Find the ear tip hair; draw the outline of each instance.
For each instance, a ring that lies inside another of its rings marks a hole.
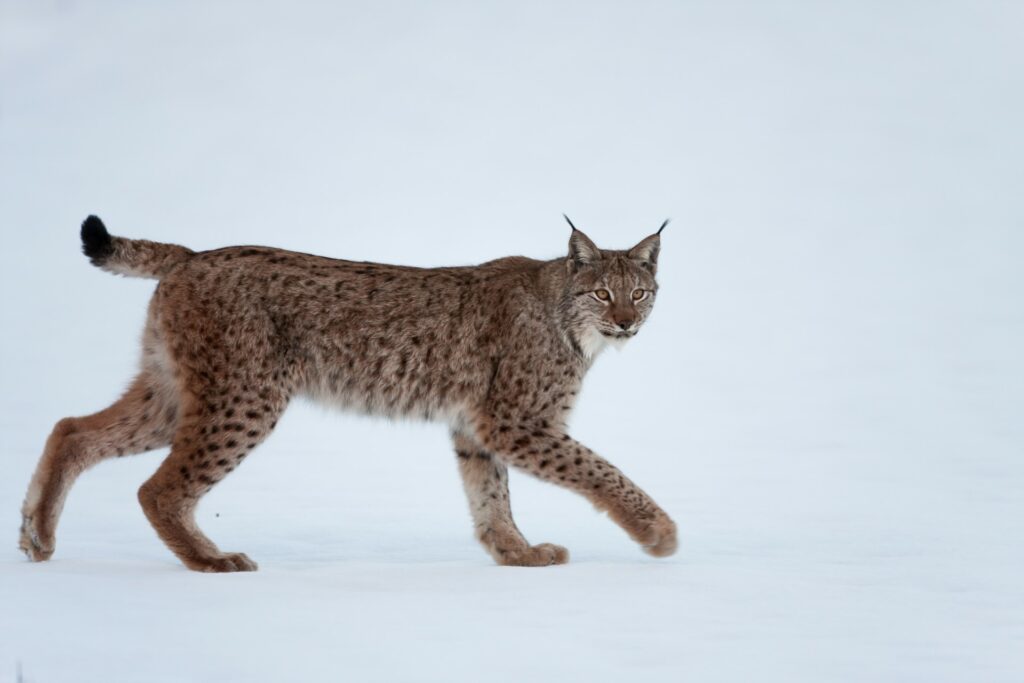
[[[567,215],[567,214],[563,212],[563,216],[566,221],[574,231],[578,230]]]
[[[666,218],[656,233],[659,236],[664,229],[669,223],[671,219],[667,218]]]

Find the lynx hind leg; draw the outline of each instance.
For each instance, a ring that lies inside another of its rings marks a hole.
[[[244,554],[222,552],[198,527],[195,520],[195,509],[201,497],[238,466],[249,453],[270,434],[289,399],[283,392],[265,388],[250,394],[243,388],[207,391],[200,396],[183,397],[185,408],[169,455],[156,472],[139,490],[139,499],[147,517],[164,543],[190,569],[207,572],[255,571],[258,565]]]
[[[468,437],[453,433],[453,441],[464,486],[467,496],[478,540],[499,564],[517,566],[543,566],[566,563],[569,557],[568,552],[564,547],[548,543],[532,546],[526,541],[513,520],[508,489],[508,474],[506,466]]]
[[[55,532],[68,492],[79,475],[93,465],[107,458],[136,454],[169,445],[177,419],[177,400],[172,390],[151,373],[142,372],[117,402],[100,412],[84,417],[62,419],[57,423],[48,439],[23,503],[19,547],[33,562],[50,559],[55,549]]]

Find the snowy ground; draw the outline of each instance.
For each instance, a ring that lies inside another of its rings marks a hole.
[[[466,3],[93,3],[2,0],[0,4],[0,206],[3,210],[0,432],[0,526],[9,539],[0,555],[0,680],[31,683],[173,681],[1024,681],[1024,156],[1023,9],[1016,3]],[[511,253],[553,257],[566,246],[562,210],[606,247],[631,245],[667,216],[658,310],[635,342],[598,360],[578,406],[572,432],[642,484],[680,524],[681,550],[666,561],[646,557],[612,524],[570,494],[514,474],[511,488],[517,519],[529,539],[568,545],[572,563],[549,569],[496,568],[473,540],[455,464],[442,426],[379,423],[296,404],[256,456],[209,495],[201,509],[201,525],[224,549],[245,551],[262,564],[256,574],[211,576],[186,572],[154,536],[134,497],[162,453],[105,463],[83,477],[68,500],[52,562],[30,565],[15,549],[21,499],[49,428],[61,416],[91,412],[112,400],[130,376],[150,282],[115,278],[91,268],[78,252],[76,225],[94,211],[117,233],[206,247],[259,242],[350,258],[428,265],[472,263]]]

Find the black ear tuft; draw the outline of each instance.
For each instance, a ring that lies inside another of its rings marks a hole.
[[[82,224],[81,231],[82,248],[84,253],[95,263],[101,262],[113,253],[113,245],[111,237],[101,219],[94,215],[89,215]]]

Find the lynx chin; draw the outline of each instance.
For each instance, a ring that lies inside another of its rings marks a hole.
[[[170,446],[170,453],[137,495],[146,515],[168,548],[190,569],[211,572],[252,571],[258,567],[246,554],[222,551],[198,529],[193,512],[202,496],[231,472],[268,436],[293,397],[302,396],[368,414],[447,422],[478,540],[500,565],[541,566],[568,562],[567,549],[549,543],[531,545],[518,530],[510,510],[507,469],[511,466],[581,494],[623,528],[649,554],[666,557],[676,550],[676,525],[649,496],[615,467],[566,433],[566,422],[584,377],[595,356],[609,343],[624,342],[638,332],[654,306],[661,229],[627,250],[602,250],[573,225],[567,256],[545,261],[515,256],[468,267],[420,268],[347,261],[265,247],[239,246],[196,253],[182,246],[110,236],[100,219],[91,215],[81,226],[83,249],[94,265],[109,272],[159,280],[148,308],[139,373],[119,401],[96,414],[59,420],[48,439],[23,504],[19,546],[33,561],[49,560],[55,548],[55,529],[69,489],[82,472],[99,461]]]

